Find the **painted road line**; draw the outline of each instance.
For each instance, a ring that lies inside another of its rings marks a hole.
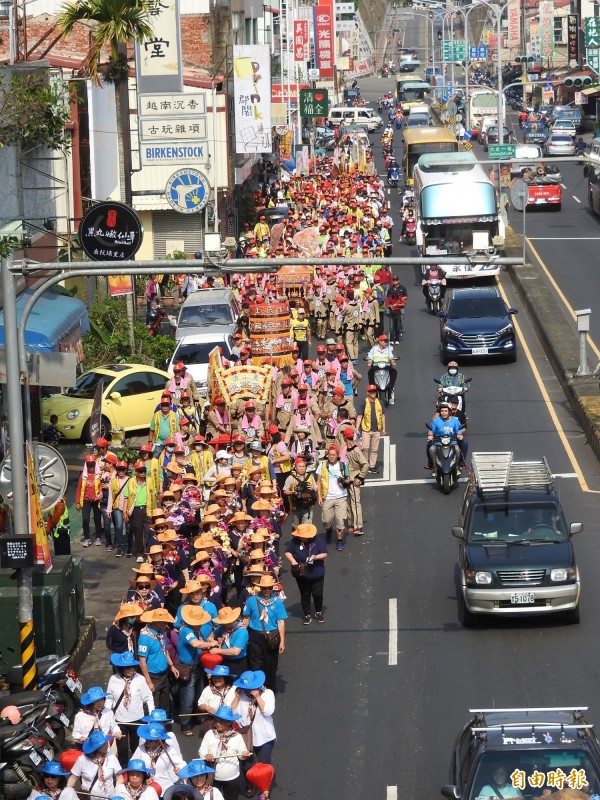
[[[398,796],[398,793],[397,786],[387,786],[386,791],[386,800],[397,800]]]
[[[390,467],[389,472],[389,478],[390,482],[396,482],[396,444],[390,444],[389,463]]]
[[[576,196],[572,196],[575,201],[580,204],[581,202]]]
[[[582,491],[589,493],[600,493],[595,490],[590,489],[580,468],[575,455],[554,408],[554,406],[547,391],[541,376],[519,324],[513,316],[512,320],[523,350],[531,369],[543,400],[555,428],[565,450],[574,472],[577,474],[579,483]],[[502,285],[498,284],[499,290],[506,304],[510,306],[508,298]]]
[[[537,241],[600,241],[600,237],[535,237],[529,238],[528,236],[528,242]]]
[[[566,190],[567,186],[562,183],[560,184],[562,188]]]
[[[556,281],[553,277],[530,240],[528,239],[528,243],[531,250],[535,256],[544,273],[570,314],[575,322],[577,318],[574,310],[570,304]],[[600,350],[594,342],[589,333],[588,332],[587,337],[588,343],[600,361]],[[581,240],[577,238],[576,240]]]
[[[388,665],[393,666],[397,665],[398,659],[398,627],[397,604],[397,598],[389,598],[389,629],[388,652]]]

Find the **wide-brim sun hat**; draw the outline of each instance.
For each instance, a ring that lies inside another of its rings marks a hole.
[[[148,775],[152,775],[155,774],[155,770],[147,766],[142,759],[135,759],[131,758],[127,763],[125,767],[115,774],[122,775],[129,772],[135,771],[144,773]]]
[[[164,800],[170,800],[176,794],[185,794],[192,800],[203,800],[204,796],[190,784],[180,783],[175,783],[165,790],[162,796]],[[178,774],[181,778],[181,773]]]
[[[117,668],[138,667],[140,663],[131,651],[128,650],[121,653],[112,653],[110,657],[110,663]]]
[[[165,741],[168,735],[163,725],[156,722],[142,725],[137,728],[138,737],[147,741]]]
[[[234,712],[230,706],[222,705],[217,709],[209,714],[215,719],[225,722],[233,723],[240,719],[241,715]]]
[[[265,683],[266,676],[264,672],[260,670],[255,671],[246,671],[242,673],[234,683],[234,687],[248,691],[252,691],[261,688]]]
[[[310,523],[301,523],[296,529],[292,531],[292,536],[296,538],[303,539],[310,539],[314,538],[317,534],[317,528],[314,524]]]
[[[184,767],[179,770],[178,777],[181,778],[186,779],[215,773],[215,769],[206,764],[205,760],[199,759],[193,759],[187,763]]]
[[[92,754],[105,744],[109,743],[110,738],[104,734],[101,730],[94,730],[82,744],[82,749],[85,754],[88,755]]]

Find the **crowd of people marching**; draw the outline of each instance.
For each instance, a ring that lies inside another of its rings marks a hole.
[[[329,545],[341,554],[351,539],[369,533],[362,520],[361,489],[369,473],[379,473],[380,438],[386,434],[386,418],[373,381],[373,368],[383,362],[390,368],[392,403],[397,359],[392,347],[401,340],[406,289],[376,258],[390,249],[392,223],[380,181],[367,163],[338,174],[334,161],[323,165],[318,175],[264,186],[262,198],[265,208],[286,205],[289,212],[276,232],[261,219],[243,235],[241,246],[247,258],[259,257],[262,250],[279,255],[302,253],[303,231],[318,228],[318,248],[323,254],[363,256],[364,264],[358,267],[318,267],[302,298],[292,302],[292,360],[284,366],[272,366],[272,404],[246,400],[228,405],[223,396],[204,401],[183,363],[178,363],[150,420],[148,441],[141,445],[133,465],[119,459],[103,437],[85,459],[75,500],[83,515],[83,546],[100,545],[117,557],[131,558],[131,576],[105,639],[113,672],[106,686],[86,687],[73,728],[73,739],[82,752],[67,769],[54,761],[44,767],[39,795],[70,800],[73,790],[98,798],[122,797],[126,800],[181,800],[185,797],[227,800],[255,794],[248,767],[275,761],[277,673],[289,623],[281,572],[289,571],[298,589],[302,624],[325,624],[324,585]],[[269,275],[233,275],[230,283],[242,306],[231,357],[223,366],[252,363],[252,346],[248,322],[251,305],[285,297]],[[177,737],[199,736],[198,757],[185,763]],[[367,379],[357,369],[361,340],[366,354]]]

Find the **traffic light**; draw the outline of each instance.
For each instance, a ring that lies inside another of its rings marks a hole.
[[[578,76],[574,77],[569,77],[564,80],[564,87],[573,87],[579,89],[590,86],[592,83],[592,78],[588,76]]]
[[[441,41],[443,37],[443,34],[441,30],[438,30],[437,35],[438,42],[439,41]]]
[[[517,64],[532,64],[534,61],[534,57],[532,56],[519,56],[514,59]]]

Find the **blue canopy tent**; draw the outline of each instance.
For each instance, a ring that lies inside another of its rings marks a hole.
[[[25,339],[26,350],[30,352],[38,352],[59,351],[61,343],[76,327],[80,327],[82,335],[88,332],[90,327],[86,306],[82,301],[65,295],[48,290],[37,300],[27,320]],[[17,300],[17,317],[20,322],[25,305],[35,290],[30,288],[21,294]],[[0,310],[0,350],[4,349],[5,344],[4,315]]]

